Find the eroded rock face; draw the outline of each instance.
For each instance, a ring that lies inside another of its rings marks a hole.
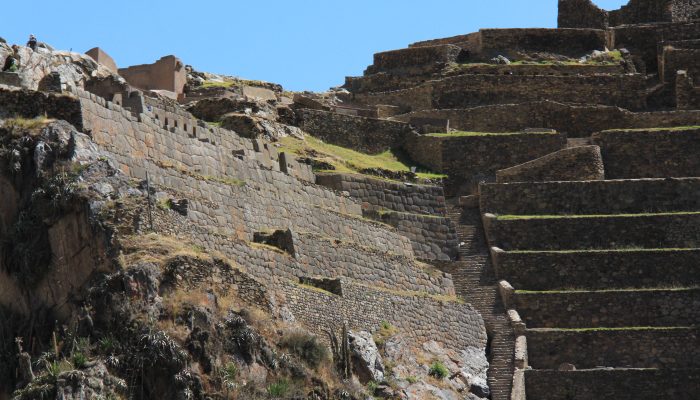
[[[371,334],[365,331],[355,332],[350,331],[348,335],[351,354],[352,354],[353,366],[354,371],[362,382],[367,382],[371,381],[380,382],[384,380],[384,368],[381,356],[378,348]]]
[[[18,72],[22,88],[37,90],[42,82],[53,72],[58,73],[63,84],[75,87],[84,87],[85,82],[92,78],[97,78],[111,76],[112,72],[105,67],[96,63],[91,57],[78,53],[63,51],[53,51],[39,46],[36,51],[28,47],[18,46],[16,53],[8,45],[0,45],[0,60],[4,62],[7,56],[13,54],[18,62]]]
[[[476,348],[469,348],[457,351],[444,348],[440,343],[433,341],[426,342],[418,349],[412,349],[410,343],[399,334],[389,339],[385,344],[385,362],[390,362],[395,366],[392,370],[392,377],[400,388],[399,392],[409,399],[465,399],[488,398],[490,393],[486,378],[489,365],[484,352]],[[431,384],[428,379],[430,366],[432,362],[440,362],[448,369],[449,373],[440,387]]]

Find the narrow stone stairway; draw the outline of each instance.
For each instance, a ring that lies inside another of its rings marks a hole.
[[[462,297],[476,309],[484,319],[489,339],[487,354],[489,363],[488,380],[492,400],[510,400],[514,366],[513,359],[515,338],[497,289],[497,280],[491,264],[479,209],[464,209],[457,205],[456,200],[449,200],[447,206],[447,216],[455,224],[460,242],[459,260],[450,264],[448,272],[452,274],[457,294]]]

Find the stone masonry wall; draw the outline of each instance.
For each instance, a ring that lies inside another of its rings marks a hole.
[[[606,214],[652,212],[694,211],[700,209],[700,178],[681,178],[679,179],[649,179],[618,181],[613,180],[584,182],[516,183],[503,185],[495,184],[485,184],[480,186],[480,200],[482,212],[501,214],[546,214]]]
[[[528,348],[529,364],[536,369],[558,369],[562,363],[571,363],[579,369],[595,368],[600,366],[611,367],[655,368],[697,368],[700,364],[697,346],[689,346],[689,343],[695,343],[699,340],[697,328],[661,329],[647,329],[641,328],[629,330],[555,331],[541,330],[528,330],[526,334]]]
[[[694,305],[700,303],[700,289],[680,290],[629,290],[614,292],[608,291],[594,292],[576,291],[531,293],[515,292],[515,307],[528,328],[555,328],[617,327],[634,326],[693,326],[700,318],[700,309]]]
[[[569,399],[576,400],[609,398],[619,400],[650,400],[658,398],[660,392],[671,398],[677,400],[695,400],[700,389],[700,375],[699,371],[685,370],[621,369],[610,370],[600,369],[569,371],[545,370],[531,370],[525,370],[525,382],[527,397],[534,400],[543,399]]]
[[[663,49],[662,56],[662,60],[660,74],[664,82],[671,84],[675,84],[677,72],[683,69],[691,79],[696,82],[700,82],[700,48],[688,49],[668,46]]]
[[[600,146],[605,166],[606,178],[611,179],[678,177],[689,177],[700,176],[700,128],[680,128],[667,130],[629,131],[618,130],[600,132],[592,135],[592,143]]]
[[[346,115],[318,110],[302,110],[301,115],[301,129],[327,142],[367,153],[379,153],[391,148],[400,147],[406,137],[411,131],[410,125],[404,123],[363,117]]]
[[[623,25],[632,25],[656,22],[680,22],[695,19],[700,9],[700,1],[696,0],[630,0],[628,4],[624,5],[619,9],[611,11],[602,10],[589,0],[559,0],[559,9],[558,24],[559,28],[596,28],[601,29]]]
[[[605,46],[605,34],[604,30],[584,29],[572,29],[562,30],[542,28],[520,28],[518,29],[482,29],[478,32],[465,35],[414,43],[409,47],[418,47],[442,44],[453,44],[468,50],[478,58],[485,58],[492,57],[497,53],[504,53],[510,50],[531,51],[543,51],[575,57],[590,53],[594,50],[603,50]]]
[[[492,243],[505,250],[553,250],[586,249],[629,248],[700,248],[700,212],[691,214],[647,215],[626,217],[606,216],[585,216],[573,218],[553,218],[499,219],[488,229],[493,238]]]
[[[394,227],[405,236],[411,240],[415,256],[420,259],[445,261],[457,259],[459,241],[455,226],[450,219],[441,216],[404,213],[400,212],[371,212],[367,215]]]
[[[608,13],[598,7],[590,0],[559,0],[558,5],[558,28],[586,28],[605,29],[608,25]]]
[[[582,146],[564,149],[526,163],[502,170],[496,171],[496,179],[498,183],[538,181],[579,181],[604,180],[603,160],[598,146]]]
[[[439,45],[414,48],[401,49],[378,53],[374,54],[374,64],[367,69],[366,74],[371,74],[379,72],[389,72],[400,75],[412,75],[436,72],[445,68],[448,64],[453,63],[458,61],[463,51],[460,47],[452,45]]]
[[[326,332],[340,332],[343,320],[347,321],[350,329],[376,331],[384,320],[389,322],[418,346],[424,342],[434,340],[442,341],[449,349],[462,350],[472,346],[483,350],[486,345],[486,332],[482,318],[470,305],[452,301],[445,301],[429,297],[413,296],[401,296],[388,291],[381,291],[365,286],[350,284],[342,280],[342,296],[319,290],[311,290],[291,284],[283,286],[287,301],[286,305],[297,319],[321,337],[327,337]]]
[[[398,290],[447,295],[454,295],[454,288],[451,277],[427,265],[421,264],[412,259],[385,251],[380,251],[370,248],[363,248],[350,242],[346,243],[340,240],[321,237],[317,235],[300,233],[295,235],[294,244],[296,254],[295,259],[299,269],[299,275],[328,277],[332,278],[341,277],[392,290]]]
[[[494,266],[499,279],[505,279],[516,288],[526,290],[551,290],[577,288],[600,289],[639,287],[692,287],[700,284],[700,250],[652,250],[588,251],[583,250],[567,252],[492,252]],[[560,278],[566,276],[565,281]]]
[[[352,174],[318,174],[316,180],[318,184],[339,191],[347,191],[351,197],[360,201],[364,208],[385,209],[403,212],[423,214],[437,214],[444,215],[446,211],[444,192],[442,187],[436,186],[419,185],[402,183],[370,178],[365,176]]]
[[[639,59],[646,68],[647,73],[656,72],[658,69],[658,44],[667,41],[677,41],[697,39],[697,33],[700,28],[700,21],[686,22],[644,25],[626,25],[613,28],[608,32],[609,38],[608,48],[627,48],[635,57]]]
[[[317,183],[336,190],[349,192],[350,196],[362,202],[366,216],[375,219],[392,226],[411,241],[416,258],[428,260],[450,260],[456,257],[458,241],[455,227],[444,215],[446,211],[444,193],[442,187],[407,184],[387,181],[348,174],[322,174],[317,176]]]
[[[442,137],[436,137],[435,140],[441,140],[442,146],[442,153],[443,171],[449,175],[446,185],[446,192],[450,195],[476,193],[479,182],[495,181],[495,171],[527,162],[563,148],[566,140],[564,136],[553,133],[517,133],[519,134],[462,136]]]
[[[254,232],[271,228],[291,228],[318,233],[331,237],[343,237],[369,247],[387,247],[399,254],[412,254],[410,242],[385,226],[361,219],[359,204],[318,186],[301,184],[296,179],[280,172],[255,167],[255,155],[251,142],[225,131],[212,129],[208,133],[215,135],[216,145],[210,140],[203,141],[173,127],[167,131],[147,116],[141,114],[141,122],[119,107],[81,91],[85,129],[90,129],[94,141],[112,154],[124,173],[143,180],[147,170],[151,171],[152,182],[163,186],[177,188],[192,201],[190,217],[195,222],[218,227],[222,231],[250,241]]]
[[[410,156],[412,160],[421,165],[426,167],[435,172],[441,172],[445,169],[442,160],[442,140],[435,137],[417,134],[413,134],[408,136],[403,148]]]
[[[81,112],[80,102],[74,97],[70,95],[66,95],[52,94],[41,92],[25,90],[13,90],[0,88],[0,104],[2,104],[2,110],[0,116],[11,117],[19,117],[32,118],[45,115],[51,118],[66,120],[75,126],[79,131],[82,127]]]
[[[563,76],[538,75],[534,76],[503,75],[460,75],[439,80],[427,82],[414,88],[391,92],[368,93],[364,94],[360,93],[353,95],[358,103],[371,105],[384,104],[398,106],[405,112],[432,109],[446,109],[463,108],[493,104],[507,104],[543,100],[543,99],[561,102],[598,104],[622,107],[634,110],[643,109],[646,105],[646,92],[644,76],[639,74],[617,75]]]
[[[551,101],[536,101],[519,104],[505,104],[482,106],[465,109],[423,110],[398,116],[393,119],[408,122],[412,118],[433,118],[448,119],[452,129],[485,132],[514,132],[529,128],[540,128],[553,129],[564,134],[571,138],[587,137],[594,133],[607,129],[620,128],[649,128],[692,125],[700,121],[700,111],[666,111],[635,113],[617,107],[596,105],[567,105]]]

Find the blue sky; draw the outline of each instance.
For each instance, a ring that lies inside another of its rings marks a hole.
[[[71,0],[35,0],[30,2],[6,1],[2,6],[4,16],[22,16],[15,18],[3,18],[0,27],[0,36],[12,43],[25,43],[30,32],[57,48],[83,52],[95,46],[101,47],[112,56],[120,67],[152,62],[164,55],[174,54],[198,70],[276,82],[291,90],[322,90],[342,84],[346,75],[361,75],[375,52],[406,47],[411,42],[468,33],[483,28],[522,27],[556,27],[557,0],[365,0],[339,1],[307,0],[227,1],[125,0],[119,1]],[[628,1],[622,0],[593,0],[605,9],[616,9]]]

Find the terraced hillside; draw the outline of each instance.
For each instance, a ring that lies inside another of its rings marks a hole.
[[[84,54],[0,44],[0,125],[0,318],[0,399],[174,398],[179,399],[483,399],[502,400],[695,399],[699,391],[700,221],[700,6],[696,0],[633,0],[619,11],[602,11],[587,0],[560,0],[560,29],[493,29],[416,43],[406,48],[376,54],[362,77],[347,77],[344,86],[322,93],[290,93],[278,85],[199,72],[189,66],[165,73],[182,87],[156,88],[161,76],[149,83],[116,66],[101,48]],[[161,62],[183,63],[171,55]]]

